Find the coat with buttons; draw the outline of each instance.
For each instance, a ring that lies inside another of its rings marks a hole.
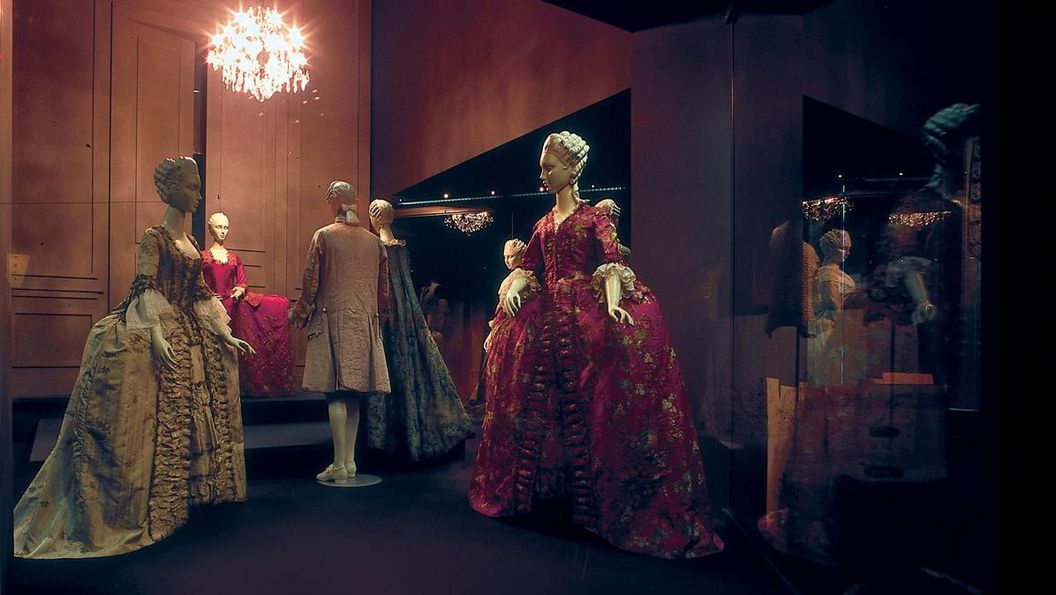
[[[309,248],[304,271],[302,295],[294,307],[290,317],[294,324],[308,330],[308,342],[302,386],[306,391],[331,393],[341,391],[388,394],[390,388],[379,318],[388,308],[388,277],[385,247],[379,238],[361,227],[339,220],[316,231]]]

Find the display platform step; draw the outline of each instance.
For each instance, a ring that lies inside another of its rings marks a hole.
[[[323,445],[328,447],[331,443],[329,426],[325,418],[321,421],[257,424],[244,426],[245,450]],[[44,461],[55,445],[61,425],[62,418],[45,418],[38,422],[29,458],[30,462],[37,463]]]

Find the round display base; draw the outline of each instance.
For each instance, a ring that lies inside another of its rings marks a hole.
[[[317,480],[317,483],[324,486],[334,488],[359,488],[371,486],[381,483],[382,479],[378,476],[369,474],[359,474],[350,478],[343,484],[337,484],[332,481],[323,481]]]

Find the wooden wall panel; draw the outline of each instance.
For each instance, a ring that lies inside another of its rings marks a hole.
[[[258,291],[275,292],[275,271],[283,268],[277,264],[275,223],[276,198],[281,194],[283,202],[286,196],[276,182],[279,176],[276,172],[284,169],[286,155],[279,151],[279,130],[284,130],[286,111],[284,98],[277,98],[261,103],[252,98],[223,89],[219,76],[213,75],[209,79],[209,119],[207,147],[207,215],[221,210],[228,215],[232,227],[225,245],[238,254],[246,264],[246,273],[251,287]]]
[[[11,343],[10,322],[11,310],[8,275],[9,268],[8,261],[11,234],[12,116],[12,21],[11,0],[0,0],[0,595],[8,593],[7,585],[9,562],[13,550],[12,529],[12,515],[13,501],[11,393],[8,389],[10,378],[8,356]]]
[[[0,205],[0,212],[18,220],[10,291],[4,292],[20,315],[19,360],[10,370],[11,391],[19,397],[68,394],[78,369],[76,358],[41,347],[60,340],[70,349],[83,350],[87,321],[95,321],[124,298],[133,277],[137,243],[145,228],[158,222],[164,207],[153,186],[152,172],[160,158],[194,151],[194,70],[203,63],[207,37],[240,3],[236,0],[66,0],[52,3],[26,0],[18,5],[14,28],[18,62],[14,63],[15,129],[13,180],[17,205]],[[296,297],[307,244],[313,231],[331,219],[321,195],[331,179],[347,179],[361,189],[360,206],[365,221],[370,179],[370,0],[312,0],[288,2],[286,15],[305,27],[311,50],[311,91],[295,95],[278,95],[263,103],[225,90],[216,72],[209,70],[205,86],[206,211],[222,206],[233,219],[229,246],[243,257],[252,289]]]
[[[87,324],[107,312],[107,197],[94,192],[106,175],[101,175],[98,158],[106,156],[107,140],[106,119],[98,116],[107,109],[106,99],[97,93],[99,86],[106,85],[109,53],[109,3],[98,0],[71,0],[63,3],[21,2],[16,7],[14,46],[19,57],[13,64],[13,134],[15,141],[12,153],[12,262],[10,294],[13,314],[13,337],[10,388],[15,395],[47,394],[58,383],[66,393],[78,366]],[[106,52],[99,52],[100,39]]]
[[[68,337],[87,336],[93,322],[93,317],[87,313],[74,313],[21,311],[15,314],[12,325],[12,331],[17,335],[39,333],[47,337]],[[72,341],[25,341],[16,343],[11,356],[12,365],[19,367],[70,366],[79,366],[83,346]]]
[[[196,53],[194,41],[165,32],[156,26],[144,24],[138,8],[117,6],[113,20],[112,99],[110,193],[110,302],[113,307],[123,299],[135,275],[136,246],[145,229],[159,222],[166,205],[158,197],[153,181],[153,170],[163,158],[176,155],[190,155],[193,151],[194,64]]]

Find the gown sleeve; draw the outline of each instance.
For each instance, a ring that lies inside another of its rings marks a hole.
[[[539,292],[541,288],[537,274],[542,271],[544,265],[541,236],[539,232],[539,225],[537,224],[528,243],[520,264],[512,270],[509,277],[511,282],[515,279],[524,279],[527,285],[521,295],[523,300]]]
[[[594,294],[597,300],[602,303],[606,302],[605,289],[606,280],[611,276],[618,276],[622,289],[621,299],[631,297],[635,291],[635,274],[631,268],[626,266],[617,236],[617,231],[610,218],[600,209],[594,209],[594,241],[595,253],[601,263],[594,272],[591,283]]]
[[[137,273],[129,294],[118,309],[123,309],[127,328],[131,330],[151,329],[174,315],[172,308],[160,290],[160,286],[157,278],[161,252],[161,240],[154,229],[148,229],[140,242],[137,255]]]

